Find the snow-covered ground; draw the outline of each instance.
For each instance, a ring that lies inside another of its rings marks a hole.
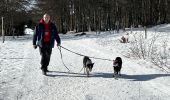
[[[74,54],[63,49],[62,50],[63,58],[65,65],[72,71],[68,73],[68,70],[64,66],[62,62],[60,57],[60,53],[57,47],[53,48],[50,65],[48,67],[50,71],[47,76],[42,75],[40,68],[40,56],[38,48],[36,50],[32,48],[32,35],[21,36],[18,38],[13,39],[10,37],[6,37],[5,43],[0,42],[0,96],[0,100],[170,100],[170,74],[163,71],[152,64],[144,60],[135,59],[127,58],[123,55],[128,51],[127,47],[130,43],[124,44],[120,43],[118,39],[122,36],[123,32],[119,34],[110,34],[110,32],[105,32],[97,35],[93,32],[83,36],[65,35],[61,35],[62,46],[63,46],[71,50],[85,55],[109,59],[114,59],[118,56],[122,57],[123,61],[122,76],[118,77],[118,80],[112,77],[113,75],[113,66],[111,61],[107,61],[95,59],[91,59],[95,64],[90,76],[91,77],[87,77],[81,70],[83,65],[82,64],[83,57]],[[152,34],[155,33],[155,28],[157,32],[169,34],[170,25],[164,25],[158,26],[148,29],[148,34]],[[143,30],[134,29],[136,30],[132,32],[142,31]],[[31,34],[30,29],[27,33]],[[3,39],[0,36],[0,41]],[[167,44],[170,45],[170,42]]]

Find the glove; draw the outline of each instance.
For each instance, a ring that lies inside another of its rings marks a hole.
[[[36,49],[37,47],[37,45],[33,45],[33,48]]]
[[[58,43],[57,42],[57,46],[60,46],[62,44]]]

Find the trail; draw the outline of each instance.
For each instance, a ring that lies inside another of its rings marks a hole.
[[[118,77],[118,80],[116,80],[112,77],[113,73],[112,62],[95,59],[91,59],[95,64],[89,78],[82,72],[84,71],[79,72],[82,67],[82,63],[83,57],[74,54],[63,49],[62,48],[63,59],[65,64],[71,71],[69,74],[67,70],[63,65],[60,56],[59,51],[57,47],[53,48],[50,65],[48,67],[51,72],[47,73],[47,76],[42,75],[40,68],[40,55],[38,49],[34,50],[32,47],[32,43],[31,38],[26,41],[23,41],[21,46],[24,50],[23,58],[30,58],[25,60],[16,68],[21,68],[18,74],[16,70],[14,75],[18,75],[18,79],[7,78],[8,80],[12,80],[8,83],[6,82],[4,83],[5,78],[1,79],[0,93],[0,100],[63,100],[170,100],[170,84],[167,82],[170,82],[169,74],[159,71],[152,69],[146,63],[146,67],[136,61],[138,60],[126,58],[121,54],[120,48],[124,49],[125,45],[121,44],[117,41],[117,35],[109,35],[103,38],[94,35],[90,37],[74,38],[69,39],[69,36],[61,36],[62,42],[62,46],[85,55],[109,59],[115,59],[115,57],[119,56],[123,58],[122,76]],[[12,83],[16,85],[11,88],[10,85],[11,81],[13,81]],[[5,72],[3,70],[1,73],[2,78]],[[9,77],[13,72],[8,72]],[[21,44],[17,42],[16,46],[19,46]],[[21,52],[17,51],[16,55]],[[5,44],[3,48],[6,48]],[[9,50],[13,50],[10,47]],[[5,60],[1,59],[3,62]],[[15,64],[17,62],[12,62]],[[10,60],[6,60],[9,62]]]

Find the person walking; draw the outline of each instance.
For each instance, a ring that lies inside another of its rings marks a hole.
[[[33,38],[33,48],[36,49],[38,45],[41,57],[41,69],[43,74],[46,75],[46,72],[48,72],[48,66],[49,64],[52,51],[53,46],[54,48],[55,41],[56,39],[57,45],[58,46],[60,46],[61,42],[60,38],[58,34],[57,28],[54,23],[52,23],[50,19],[50,15],[48,14],[44,14],[42,19],[41,19],[39,23],[35,28]]]

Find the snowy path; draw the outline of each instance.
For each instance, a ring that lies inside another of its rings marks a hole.
[[[1,46],[0,50],[2,54],[11,51],[11,55],[15,55],[17,57],[10,57],[14,59],[9,59],[5,59],[10,55],[0,54],[2,55],[0,59],[1,61],[0,65],[2,66],[0,72],[0,100],[64,100],[170,100],[170,75],[152,68],[147,63],[141,64],[136,60],[129,59],[122,56],[119,49],[124,47],[125,45],[119,43],[114,35],[110,35],[104,38],[98,37],[74,38],[70,39],[66,36],[62,36],[62,45],[67,48],[85,55],[93,56],[102,58],[113,59],[118,56],[122,57],[123,61],[122,76],[116,80],[112,77],[113,73],[112,62],[93,59],[92,60],[95,64],[92,72],[90,77],[88,78],[83,74],[83,70],[79,73],[82,67],[82,59],[84,58],[74,54],[62,49],[63,57],[64,61],[68,68],[73,72],[67,74],[67,69],[64,67],[60,58],[59,51],[57,47],[54,48],[52,53],[51,60],[49,67],[50,73],[49,71],[48,76],[43,76],[40,69],[40,57],[38,49],[34,50],[32,47],[32,42],[30,38],[25,41],[18,41],[14,43],[11,41],[9,41],[5,44],[15,45],[19,48],[15,47],[11,48],[5,45]],[[2,48],[8,48],[6,52]],[[10,71],[15,68],[17,70]],[[19,59],[15,59],[16,58],[21,58]],[[10,65],[3,65],[8,64]]]

